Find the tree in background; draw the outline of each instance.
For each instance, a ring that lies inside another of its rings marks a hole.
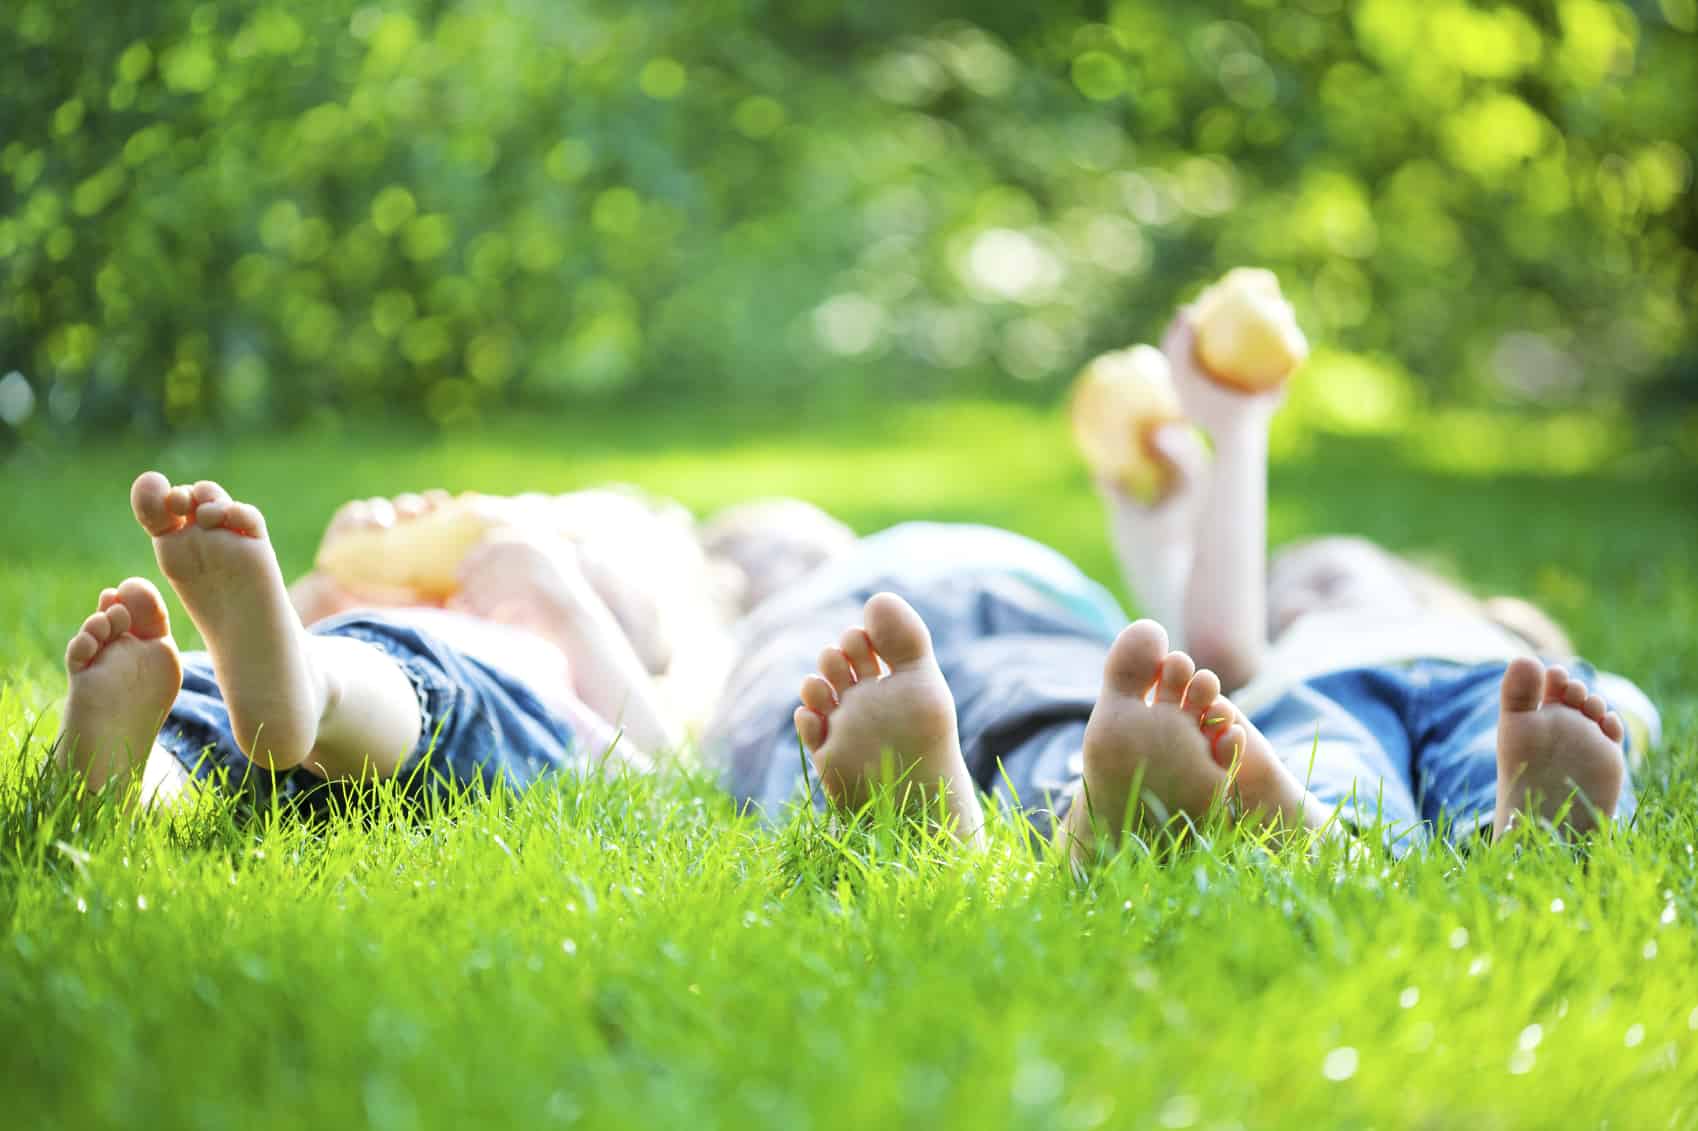
[[[296,421],[311,413],[382,404],[452,424],[496,404],[687,394],[741,404],[841,382],[877,395],[951,392],[1048,398],[1092,350],[1154,335],[1171,304],[1237,262],[1275,267],[1316,336],[1420,372],[1437,398],[1574,403],[1609,397],[1692,399],[1697,352],[1698,208],[1691,190],[1698,137],[1698,0],[1434,0],[1176,0],[982,6],[969,22],[946,3],[717,0],[671,5],[585,0],[387,0],[369,5],[18,0],[0,42],[0,437],[28,428]]]

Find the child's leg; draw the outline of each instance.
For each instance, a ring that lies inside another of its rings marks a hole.
[[[1187,587],[1194,558],[1199,506],[1208,474],[1208,456],[1197,436],[1186,425],[1170,425],[1157,431],[1151,441],[1157,452],[1175,471],[1175,482],[1169,495],[1148,505],[1138,502],[1112,483],[1097,483],[1108,518],[1111,541],[1124,579],[1143,616],[1164,624],[1181,626]]]
[[[402,669],[385,654],[363,642],[307,635],[292,606],[259,510],[234,500],[214,482],[174,487],[161,474],[149,472],[135,480],[131,501],[138,520],[153,538],[157,560],[207,643],[239,747],[260,767],[284,771],[305,763],[327,778],[390,775],[419,742],[421,725],[418,697]]]
[[[1228,688],[1240,687],[1255,675],[1266,642],[1266,534],[1268,429],[1283,393],[1249,395],[1231,390],[1207,378],[1196,363],[1189,313],[1182,310],[1176,315],[1163,344],[1184,411],[1215,445],[1212,467],[1195,436],[1184,428],[1170,427],[1155,434],[1158,454],[1175,470],[1176,483],[1170,495],[1153,506],[1143,506],[1105,485],[1102,490],[1114,545],[1124,576],[1146,615],[1177,629],[1177,644],[1191,650],[1199,662],[1218,671]]]
[[[1190,310],[1179,311],[1162,344],[1172,368],[1176,391],[1186,414],[1211,437],[1215,457],[1196,508],[1195,548],[1182,606],[1183,638],[1198,662],[1216,671],[1229,691],[1247,684],[1259,669],[1267,638],[1266,593],[1268,444],[1271,421],[1285,395],[1283,389],[1257,394],[1237,392],[1211,379],[1197,362]]]

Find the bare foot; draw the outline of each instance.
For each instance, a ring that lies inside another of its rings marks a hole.
[[[81,771],[90,790],[98,790],[109,782],[122,786],[131,773],[145,762],[165,718],[180,691],[183,675],[177,647],[171,635],[167,611],[158,589],[142,578],[131,578],[101,593],[97,612],[88,618],[66,648],[69,697],[56,756],[61,765]]]
[[[1076,860],[1089,854],[1100,829],[1115,841],[1126,828],[1159,826],[1180,813],[1199,823],[1214,804],[1225,799],[1268,822],[1314,819],[1304,806],[1318,807],[1275,756],[1265,737],[1220,692],[1220,681],[1211,671],[1198,671],[1187,653],[1168,650],[1168,636],[1158,623],[1142,619],[1121,632],[1106,662],[1103,690],[1086,731],[1084,751],[1084,793],[1071,807],[1064,831],[1072,843]]]
[[[1563,817],[1562,827],[1582,834],[1596,829],[1600,819],[1613,818],[1626,772],[1622,752],[1623,724],[1599,695],[1589,694],[1587,687],[1558,666],[1545,669],[1538,660],[1523,658],[1511,662],[1501,684],[1501,713],[1497,735],[1499,773],[1494,831],[1500,836],[1529,816],[1547,823]]]
[[[980,837],[985,817],[961,751],[954,700],[935,659],[929,631],[911,605],[888,592],[874,596],[864,607],[865,626],[847,630],[838,646],[826,648],[820,659],[820,672],[805,679],[794,722],[830,800],[843,807],[858,808],[885,774],[887,756],[894,782],[911,784],[932,807],[941,789],[954,832],[965,840]],[[889,673],[881,675],[881,660]]]
[[[162,474],[147,471],[133,483],[131,498],[135,516],[153,539],[157,561],[206,641],[239,747],[259,766],[279,771],[299,765],[311,755],[329,692],[324,681],[308,660],[301,623],[293,608],[258,508],[233,500],[221,486],[208,481],[174,488]]]

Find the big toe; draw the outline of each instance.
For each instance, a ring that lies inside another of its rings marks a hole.
[[[1145,619],[1136,622],[1122,631],[1112,646],[1105,667],[1105,686],[1117,693],[1132,697],[1143,697],[1154,684],[1168,649],[1168,638],[1164,629],[1154,621]]]
[[[159,536],[171,533],[183,526],[183,519],[169,510],[167,506],[167,499],[172,489],[170,481],[162,474],[155,471],[148,471],[139,476],[132,485],[131,494],[132,510],[138,522],[150,535]]]
[[[118,587],[118,603],[129,611],[131,634],[142,639],[159,639],[171,633],[167,608],[160,592],[151,582],[139,577],[131,577]]]
[[[872,597],[865,606],[864,621],[866,632],[876,652],[893,668],[926,660],[932,656],[932,642],[929,630],[920,616],[905,600],[893,594],[882,593]]]
[[[1544,695],[1546,673],[1542,663],[1529,657],[1516,658],[1509,664],[1502,681],[1500,694],[1501,708],[1505,713],[1518,713],[1537,710]]]

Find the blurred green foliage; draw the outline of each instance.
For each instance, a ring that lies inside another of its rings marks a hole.
[[[1353,0],[1133,0],[969,7],[930,0],[701,0],[685,5],[603,0],[383,0],[377,3],[9,0],[0,39],[0,436],[60,424],[80,429],[284,421],[352,408],[421,413],[450,425],[495,404],[557,405],[580,397],[693,396],[730,406],[793,397],[825,385],[867,396],[945,392],[1050,397],[1092,350],[1156,335],[1171,306],[1230,264],[1278,268],[1313,337],[1420,372],[1443,398],[1574,403],[1661,391],[1689,400],[1698,350],[1698,208],[1691,190],[1698,139],[1698,0]]]

